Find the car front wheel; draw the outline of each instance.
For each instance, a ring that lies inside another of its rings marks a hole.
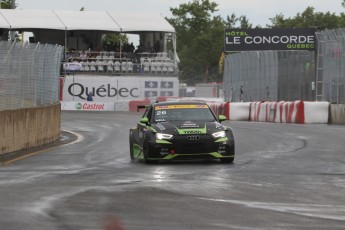
[[[157,161],[148,159],[149,157],[149,145],[147,141],[145,139],[143,145],[143,150],[144,160],[146,164],[156,163],[155,162]]]
[[[222,162],[220,163],[225,163],[229,164],[233,163],[234,159],[235,158],[223,158],[219,160]]]

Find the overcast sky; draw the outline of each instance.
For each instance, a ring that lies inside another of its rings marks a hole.
[[[314,7],[316,12],[329,12],[338,14],[341,12],[345,12],[345,9],[341,5],[342,0],[213,0],[213,2],[217,2],[219,10],[217,14],[222,16],[225,20],[227,15],[234,13],[238,16],[242,15],[246,15],[250,22],[253,26],[260,25],[263,27],[270,23],[269,18],[281,13],[286,17],[293,17],[298,13],[303,12],[308,5]],[[20,9],[44,9],[67,10],[80,10],[82,6],[89,11],[104,11],[151,12],[157,12],[166,17],[171,17],[170,7],[176,8],[181,4],[191,2],[188,0],[16,0],[17,8]]]

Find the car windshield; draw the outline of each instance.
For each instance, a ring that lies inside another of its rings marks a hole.
[[[206,105],[197,105],[194,104],[190,105],[175,105],[159,106],[155,106],[154,121],[157,122],[175,121],[190,120],[201,120],[214,121],[215,119],[208,106]]]

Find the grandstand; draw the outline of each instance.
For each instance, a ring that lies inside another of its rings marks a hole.
[[[178,72],[178,57],[176,53],[176,36],[174,28],[159,14],[147,13],[139,13],[104,11],[68,11],[46,10],[24,10],[0,9],[0,28],[1,40],[7,40],[9,32],[16,31],[20,33],[29,32],[34,35],[29,39],[30,43],[45,43],[61,45],[65,47],[64,58],[62,68],[63,72],[67,74],[100,75],[120,76],[137,75],[160,76],[177,76]],[[102,38],[108,33],[138,35],[139,39],[137,49],[131,44],[120,44],[114,47],[110,47],[102,44]],[[167,50],[167,45],[170,40],[172,45],[172,50]]]

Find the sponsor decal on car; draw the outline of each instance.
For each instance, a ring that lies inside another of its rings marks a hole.
[[[204,108],[208,108],[208,106],[206,105],[169,105],[167,106],[155,106],[155,110],[170,109],[191,109]]]
[[[196,124],[191,121],[188,121],[184,122],[181,126],[181,128],[200,128],[200,126]]]
[[[185,134],[199,134],[204,133],[202,131],[198,130],[183,130],[181,131]]]

